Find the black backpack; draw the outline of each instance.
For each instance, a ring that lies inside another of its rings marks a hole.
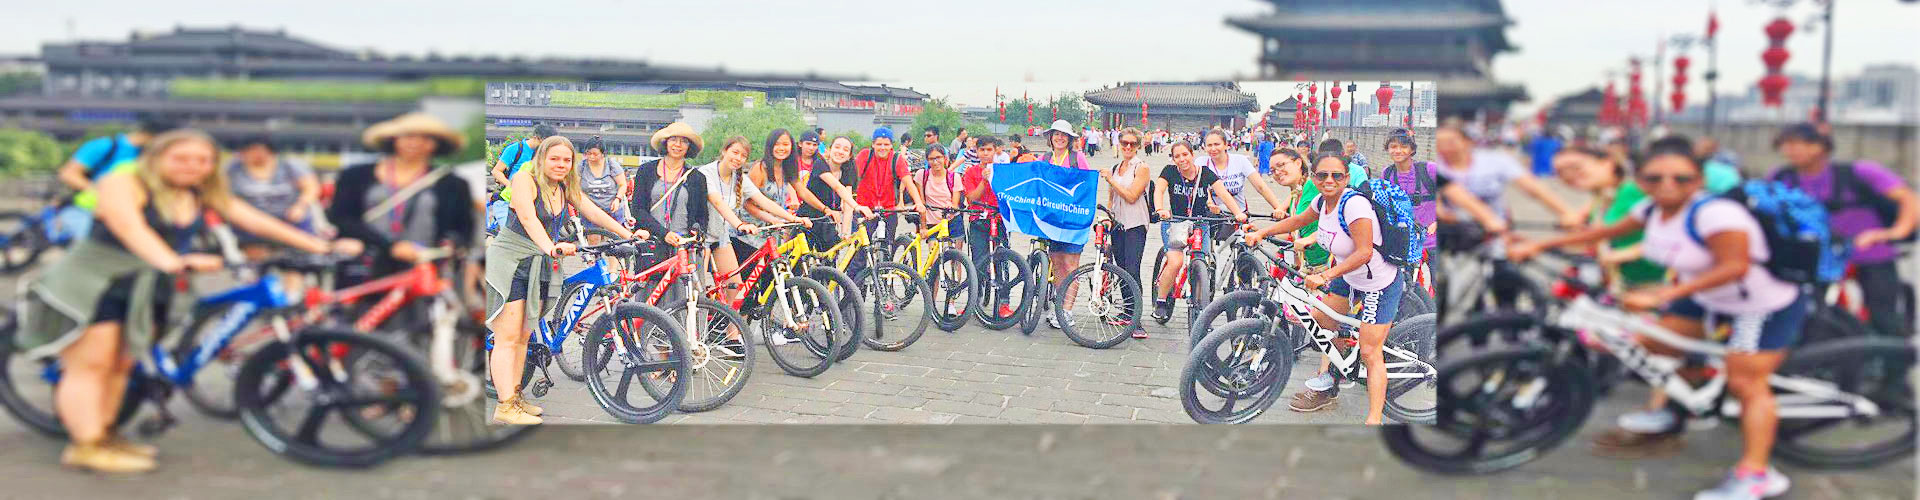
[[[1830,165],[1832,176],[1829,194],[1824,204],[1829,215],[1838,214],[1841,210],[1855,206],[1863,205],[1874,211],[1884,227],[1890,227],[1898,218],[1899,204],[1860,180],[1851,162],[1835,162]],[[1774,174],[1772,180],[1794,188],[1804,190],[1796,170],[1787,166]],[[1920,231],[1915,231],[1897,242],[1914,242]],[[1851,200],[1843,199],[1842,194],[1849,190],[1854,194]]]

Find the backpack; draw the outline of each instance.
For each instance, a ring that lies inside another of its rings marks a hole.
[[[1898,219],[1899,204],[1860,180],[1851,162],[1831,164],[1832,174],[1830,192],[1824,208],[1830,213],[1836,213],[1851,206],[1864,205],[1874,211],[1882,224],[1889,227]],[[1791,168],[1784,168],[1772,176],[1772,180],[1783,183],[1794,189],[1800,189],[1801,185],[1798,173]],[[1895,242],[1914,242],[1920,231],[1913,231],[1906,238]],[[1842,193],[1849,190],[1853,192],[1853,198],[1849,201],[1843,200]]]
[[[1411,270],[1423,261],[1425,229],[1414,218],[1413,204],[1408,195],[1395,184],[1383,179],[1370,179],[1360,187],[1347,189],[1342,193],[1337,209],[1337,218],[1343,232],[1348,231],[1348,222],[1345,218],[1345,205],[1352,197],[1363,196],[1374,206],[1382,243],[1375,248],[1386,261],[1404,270]]]
[[[1799,189],[1774,181],[1750,180],[1724,193],[1695,202],[1686,211],[1685,227],[1691,239],[1704,246],[1704,237],[1698,232],[1695,218],[1700,205],[1716,197],[1738,202],[1758,221],[1771,254],[1764,267],[1776,278],[1798,284],[1823,284],[1836,282],[1843,277],[1851,249],[1848,240],[1832,235],[1827,211],[1824,205]]]
[[[1436,178],[1429,169],[1429,163],[1425,161],[1413,161],[1412,166],[1416,184],[1421,189],[1420,193],[1408,193],[1410,199],[1415,206],[1436,200],[1438,195],[1437,191],[1438,187]],[[1399,174],[1393,170],[1394,166],[1390,164],[1376,177],[1382,179],[1391,179]]]

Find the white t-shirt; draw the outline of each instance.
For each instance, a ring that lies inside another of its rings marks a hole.
[[[1195,159],[1195,163],[1199,166],[1213,168],[1223,187],[1234,196],[1236,201],[1243,210],[1247,209],[1246,197],[1243,193],[1248,177],[1259,175],[1257,168],[1245,155],[1228,154],[1227,164],[1224,168],[1214,165],[1210,156],[1203,155]]]
[[[1495,214],[1507,214],[1507,209],[1504,200],[1507,190],[1515,179],[1528,175],[1528,171],[1512,156],[1498,150],[1486,149],[1477,149],[1472,152],[1471,165],[1443,165],[1443,168],[1453,169],[1453,178],[1461,181],[1466,189],[1489,206]],[[1465,214],[1456,207],[1457,213]]]
[[[1364,196],[1353,196],[1345,204],[1345,219],[1349,226],[1362,219],[1374,220],[1372,238],[1375,249],[1366,265],[1342,276],[1353,290],[1372,292],[1382,290],[1393,284],[1398,270],[1385,261],[1379,246],[1383,243],[1379,220],[1371,204]],[[1315,236],[1319,244],[1333,255],[1330,264],[1337,264],[1355,251],[1354,239],[1347,234],[1334,210],[1340,207],[1336,200],[1334,209],[1326,209],[1322,203],[1323,199],[1317,196],[1311,204],[1318,213],[1319,219]]]
[[[760,193],[759,189],[743,176],[737,192],[731,179],[723,179],[718,172],[717,162],[697,167],[696,172],[705,176],[709,195],[717,195],[725,206],[725,212],[733,212],[739,209],[744,198]],[[735,231],[721,214],[722,209],[714,207],[708,202],[709,212],[707,238],[709,242],[719,242],[717,235],[722,234],[732,235]]]
[[[1694,223],[1702,240],[1711,239],[1712,235],[1728,231],[1742,231],[1748,235],[1750,253],[1754,259],[1749,269],[1738,281],[1696,293],[1692,298],[1703,307],[1712,311],[1731,314],[1764,313],[1778,310],[1795,301],[1798,291],[1793,284],[1779,280],[1764,269],[1763,265],[1770,253],[1758,221],[1743,207],[1731,200],[1714,199],[1698,207]],[[1715,266],[1710,251],[1704,244],[1695,242],[1686,229],[1686,208],[1664,218],[1656,209],[1650,220],[1646,220],[1642,248],[1647,259],[1676,272],[1681,281],[1690,281]],[[1645,200],[1635,206],[1628,215],[1638,221],[1646,214],[1653,201]],[[1707,195],[1696,195],[1695,201]]]

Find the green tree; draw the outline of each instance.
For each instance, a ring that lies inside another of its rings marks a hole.
[[[31,93],[39,90],[43,79],[41,74],[29,72],[12,72],[8,73],[0,73],[0,96]]]
[[[13,129],[0,129],[0,175],[15,176],[54,171],[66,156],[65,147],[51,136],[37,131]]]
[[[492,158],[495,153],[485,140],[485,118],[477,117],[469,123],[463,132],[467,140],[467,145],[462,151],[455,153],[451,160],[456,163],[461,163]]]
[[[921,112],[916,115],[910,131],[916,136],[928,126],[935,126],[939,128],[944,143],[952,140],[960,129],[964,128],[973,136],[977,137],[992,134],[986,123],[975,121],[967,121],[963,113],[949,105],[943,97],[928,102]]]
[[[1058,119],[1067,121],[1076,126],[1083,126],[1086,122],[1090,113],[1088,109],[1088,105],[1079,95],[1071,93],[1064,93],[1056,96],[1047,104],[1049,115],[1042,115],[1037,111],[1035,115],[1036,120],[1050,120],[1052,110],[1058,109]],[[1051,124],[1051,121],[1046,121],[1041,124]]]
[[[784,128],[794,135],[796,141],[802,132],[811,128],[806,123],[803,114],[796,108],[784,104],[737,109],[724,112],[715,118],[701,134],[706,146],[693,161],[696,165],[711,162],[718,157],[720,149],[728,138],[737,135],[745,137],[751,146],[750,159],[759,157],[766,137],[772,130]]]

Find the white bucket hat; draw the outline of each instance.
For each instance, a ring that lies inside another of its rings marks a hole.
[[[1067,120],[1055,120],[1047,131],[1048,133],[1055,132],[1062,132],[1067,134],[1071,137],[1078,137],[1079,135],[1074,129],[1074,128]]]

